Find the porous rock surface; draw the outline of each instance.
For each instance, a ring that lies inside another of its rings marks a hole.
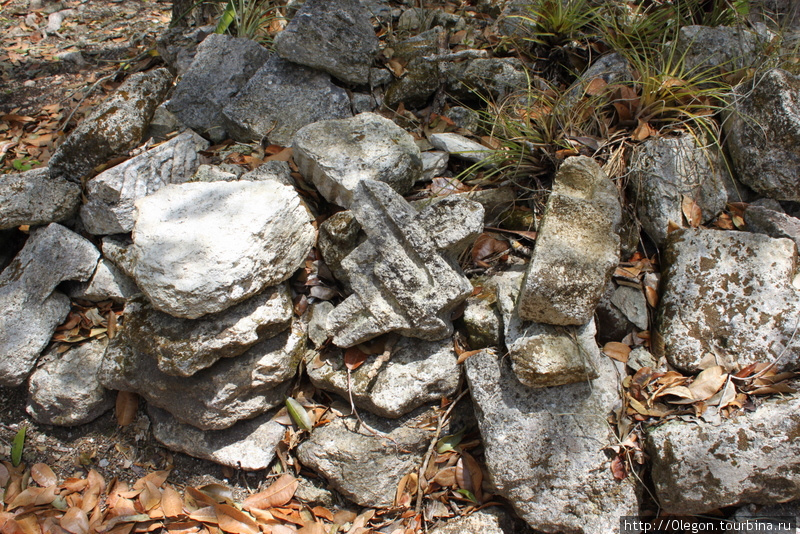
[[[48,168],[41,168],[20,173],[0,174],[0,230],[13,228],[23,225],[41,225],[64,220],[75,214],[80,204],[81,187],[62,178],[51,180]]]

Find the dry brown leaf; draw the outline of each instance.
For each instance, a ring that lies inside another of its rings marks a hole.
[[[142,507],[145,511],[149,511],[158,506],[161,502],[161,492],[159,488],[155,486],[152,482],[148,481],[139,495],[139,501]]]
[[[695,228],[699,227],[702,222],[702,212],[699,206],[695,200],[686,195],[683,195],[682,200],[682,211],[690,227]]]
[[[456,469],[455,465],[450,467],[446,467],[440,470],[435,475],[432,480],[436,483],[443,487],[451,487],[455,486],[456,482],[455,473],[456,473]]]
[[[3,534],[9,533],[18,534],[41,534],[41,530],[39,524],[37,516],[31,512],[14,517],[13,519],[9,519],[3,529]]]
[[[118,391],[116,402],[116,415],[118,426],[126,426],[132,423],[135,419],[138,411],[139,401],[139,395],[133,392],[123,391]]]
[[[608,84],[604,79],[600,77],[596,77],[590,81],[590,83],[586,86],[585,93],[591,96],[596,96],[600,95],[604,93]]]
[[[506,241],[497,239],[488,233],[482,233],[476,240],[472,247],[471,254],[473,262],[477,263],[485,260],[496,254],[507,252],[511,249]]]
[[[38,484],[43,487],[52,486],[58,484],[58,479],[52,469],[47,465],[43,463],[36,463],[31,468],[31,478]],[[0,484],[3,486],[6,484]]]
[[[632,349],[629,345],[618,342],[607,342],[603,348],[603,353],[611,358],[623,363],[627,363],[629,355]]]
[[[643,141],[649,137],[658,135],[658,131],[651,127],[649,123],[638,118],[638,126],[631,135],[631,138],[636,141]]]
[[[333,522],[337,524],[342,525],[346,523],[350,523],[354,522],[357,516],[355,512],[348,510],[345,509],[337,511],[334,515],[334,519]]]
[[[476,350],[464,351],[458,355],[457,364],[460,364],[470,357],[482,351],[484,349],[480,349]]]
[[[217,517],[215,509],[216,505],[211,505],[201,508],[197,509],[189,514],[189,518],[198,521],[209,524],[217,524]]]
[[[155,486],[160,488],[164,483],[169,476],[170,470],[161,470],[150,473],[136,481],[133,486],[134,490],[142,490],[145,486],[147,482],[152,482]]]
[[[235,534],[259,534],[260,530],[253,518],[232,506],[225,504],[215,505],[215,510],[219,527],[223,530]]]
[[[289,502],[292,498],[299,484],[298,480],[290,474],[284,474],[275,481],[272,485],[262,492],[252,495],[246,498],[242,505],[245,510],[252,508],[268,509],[275,506],[281,506]]]
[[[713,366],[701,372],[688,387],[692,394],[695,400],[704,401],[710,398],[719,391],[727,379],[728,375],[721,366]]]
[[[656,308],[658,304],[659,299],[658,292],[653,288],[649,286],[645,286],[645,293],[646,299],[651,308]]]
[[[264,161],[283,161],[287,162],[292,159],[293,149],[290,147],[286,147],[277,153],[269,156],[264,159]]]
[[[626,463],[619,454],[618,456],[615,456],[611,463],[611,468],[613,475],[616,480],[623,480],[628,477],[628,472]]]
[[[232,504],[234,500],[233,490],[229,487],[221,484],[211,483],[195,488],[199,491],[212,498],[214,502],[221,504],[223,503]]]
[[[332,512],[328,509],[321,506],[314,506],[311,510],[315,517],[324,519],[330,522],[334,522],[334,516]]]
[[[60,521],[60,526],[73,534],[89,534],[89,521],[86,512],[80,508],[76,507],[70,507]]]
[[[183,514],[183,500],[178,492],[173,487],[168,485],[164,488],[161,499],[161,507],[166,517],[174,518]]]
[[[314,522],[308,524],[301,529],[297,530],[297,534],[328,534],[328,531],[323,523],[319,522]]]
[[[351,347],[345,350],[344,359],[345,366],[351,371],[358,369],[366,360],[369,355],[362,351],[357,347]]]

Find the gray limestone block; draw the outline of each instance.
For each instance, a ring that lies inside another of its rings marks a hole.
[[[345,82],[356,84],[365,84],[369,82],[369,70],[378,51],[379,43],[370,21],[370,12],[357,0],[340,0],[333,2],[326,0],[307,0],[282,32],[275,37],[275,47],[278,54],[285,60],[324,71]]]
[[[351,372],[350,389],[354,403],[358,406],[382,417],[397,418],[425,404],[434,402],[454,394],[459,384],[460,372],[451,339],[429,342],[411,338],[401,338],[393,348],[389,361],[380,366],[376,361],[377,356],[371,356],[357,369]],[[348,397],[348,372],[340,352],[317,363],[309,362],[306,368],[310,378],[316,387]]]
[[[289,328],[292,317],[291,295],[286,283],[266,289],[259,294],[218,313],[210,314],[198,319],[183,319],[155,310],[143,295],[132,300],[125,307],[125,328],[128,332],[131,345],[134,349],[157,360],[159,371],[176,376],[189,376],[212,365],[221,358],[231,358],[241,355],[258,342],[268,339]]]
[[[212,33],[197,47],[197,52],[191,65],[181,78],[166,106],[183,124],[216,142],[224,140],[227,134],[223,125],[222,109],[245,85],[252,76],[269,58],[269,51],[250,39],[232,37],[228,35]]]
[[[648,139],[634,149],[628,163],[630,174],[629,190],[635,200],[636,212],[641,225],[656,245],[661,246],[666,239],[670,220],[681,227],[683,219],[682,204],[684,195],[695,201],[701,210],[703,223],[716,217],[726,206],[728,195],[725,184],[729,178],[725,162],[713,147],[701,147],[695,138],[688,134],[684,134],[679,137],[670,138],[662,137]]]
[[[293,157],[301,174],[311,180],[325,199],[346,208],[350,207],[353,193],[358,183],[363,180],[375,180],[387,183],[400,194],[407,192],[420,176],[422,169],[420,154],[412,136],[390,120],[373,113],[363,113],[348,119],[320,121],[303,127],[296,133],[293,143]]]
[[[446,69],[447,91],[459,98],[466,99],[487,98],[498,102],[513,94],[524,91],[528,88],[529,78],[523,62],[516,58],[478,58],[463,62],[447,62]]]
[[[765,207],[751,204],[745,210],[744,218],[747,225],[747,229],[753,232],[764,234],[777,238],[788,238],[794,241],[797,246],[800,247],[800,219],[791,216],[779,211]]]
[[[493,155],[494,151],[484,146],[461,135],[453,133],[437,133],[429,136],[430,143],[435,147],[446,152],[451,156],[461,159],[476,163],[481,162]]]
[[[394,58],[406,64],[406,73],[402,76],[393,80],[386,90],[384,97],[385,104],[391,107],[396,106],[402,102],[407,106],[423,106],[440,85],[438,64],[422,59],[426,56],[433,55],[438,53],[443,34],[443,28],[437,27],[393,45],[392,49]]]
[[[421,152],[422,174],[419,180],[422,181],[429,181],[436,177],[441,176],[447,169],[449,159],[449,155],[446,151],[440,150]]]
[[[647,429],[646,449],[652,460],[652,475],[658,501],[666,513],[699,514],[728,506],[748,503],[768,505],[800,498],[800,442],[797,438],[800,427],[800,399],[796,398],[775,398],[764,401],[755,411],[728,418],[716,425],[701,421],[691,422],[673,421]]]
[[[353,211],[340,211],[327,219],[319,226],[318,248],[325,262],[337,280],[347,288],[350,288],[348,272],[342,268],[342,262],[364,239],[361,233],[361,226],[355,218]]]
[[[527,525],[512,516],[510,512],[502,507],[494,506],[479,510],[469,515],[458,517],[430,530],[430,534],[533,534],[533,530]]]
[[[496,306],[496,299],[481,295],[475,297],[469,297],[466,301],[462,318],[466,331],[470,348],[475,349],[494,347],[498,347],[503,339],[502,318]]]
[[[21,225],[42,225],[67,219],[75,214],[80,204],[81,187],[62,178],[51,179],[48,168],[40,168],[21,173],[0,175],[0,230],[14,228]]]
[[[790,370],[797,368],[800,355],[800,342],[794,334],[800,317],[800,293],[792,286],[797,262],[797,248],[793,241],[784,238],[776,239],[760,234],[699,229],[671,232],[661,258],[662,264],[661,296],[656,321],[656,353],[665,355],[671,365],[686,372],[697,372],[709,363],[723,366],[727,369],[738,369],[752,363],[772,361],[780,357],[777,369]]]
[[[81,206],[81,219],[87,231],[95,235],[105,235],[131,232],[137,216],[135,201],[151,194],[168,184],[182,183],[190,180],[202,161],[202,157],[198,152],[208,147],[209,143],[193,132],[187,131],[164,143],[102,173],[87,182],[86,189],[87,202]]]
[[[685,70],[697,76],[708,72],[711,76],[721,73],[732,73],[753,66],[761,59],[764,51],[775,36],[763,23],[755,24],[755,32],[743,26],[737,27],[719,26],[713,27],[694,25],[681,27],[674,45],[674,49],[669,52],[682,59]]]
[[[800,79],[780,69],[772,69],[756,79],[757,83],[746,82],[734,87],[730,112],[723,124],[726,135],[726,144],[735,170],[741,182],[759,194],[778,200],[800,201],[800,185],[798,181],[800,165]]]
[[[616,188],[594,160],[581,156],[567,159],[561,166],[554,181],[553,190],[547,202],[536,243],[517,304],[520,317],[526,320],[555,325],[583,325],[591,319],[609,278],[619,261],[620,239],[616,231],[621,219],[621,210]]]
[[[619,532],[619,516],[638,515],[639,508],[636,489],[630,478],[622,481],[615,480],[610,468],[611,460],[602,449],[618,442],[606,416],[619,402],[619,376],[613,362],[608,357],[598,361],[598,379],[562,386],[539,389],[528,388],[517,380],[507,361],[491,351],[483,351],[466,359],[466,372],[485,449],[486,465],[499,494],[509,500],[517,513],[535,530],[544,532],[609,533]]]
[[[352,115],[349,99],[345,90],[332,84],[328,74],[288,62],[274,56],[257,71],[241,91],[223,109],[226,128],[236,140],[247,142],[252,140],[260,141],[266,138],[270,143],[289,147],[296,132],[304,126],[321,120],[346,118]]]
[[[28,388],[29,392],[26,410],[39,423],[62,426],[74,426],[90,422],[112,408],[114,404],[114,396],[99,383],[97,376],[106,348],[107,340],[93,340],[81,345],[72,347],[66,353],[59,353],[56,346],[44,353],[37,368],[30,377]]]
[[[133,274],[134,260],[132,252],[132,247],[133,243],[129,236],[123,234],[121,235],[111,235],[103,237],[101,241],[101,249],[103,257],[109,260],[127,276],[132,278]]]
[[[71,132],[55,152],[49,163],[50,174],[53,179],[60,178],[79,183],[83,177],[95,167],[118,155],[127,153],[139,145],[157,106],[161,103],[172,84],[172,76],[166,68],[132,75],[107,99],[91,112],[76,129]]]
[[[268,161],[263,163],[256,168],[240,176],[240,180],[258,181],[273,180],[291,187],[295,187],[295,182],[291,175],[291,170],[288,163],[283,161]]]
[[[489,284],[496,291],[497,307],[503,319],[504,341],[510,357],[514,371],[519,381],[529,387],[546,387],[583,382],[597,378],[598,361],[602,358],[595,340],[596,329],[593,318],[586,325],[574,326],[556,326],[523,320],[518,314],[515,306],[523,278],[522,272],[508,271],[493,278]]]
[[[239,175],[222,169],[221,167],[216,165],[202,164],[197,169],[192,177],[189,181],[196,182],[232,181],[236,181],[239,179]]]
[[[0,275],[0,353],[4,354],[0,362],[0,386],[14,387],[23,383],[32,369],[42,350],[46,347],[56,328],[68,314],[70,307],[69,297],[55,290],[58,284],[66,280],[84,281],[91,278],[101,254],[92,243],[55,222],[47,226],[33,231],[23,248]]]
[[[635,288],[627,286],[619,286],[615,291],[610,301],[625,315],[628,320],[641,330],[648,330],[648,320],[647,303],[643,291],[639,288]]]
[[[253,346],[246,352],[236,357],[223,359],[189,377],[178,377],[161,372],[155,359],[134,349],[127,329],[123,328],[109,344],[98,377],[106,388],[139,393],[148,403],[170,412],[180,422],[204,430],[219,430],[231,427],[238,421],[254,418],[283,403],[288,392],[289,382],[305,352],[306,337],[297,323],[292,329]]]
[[[88,282],[65,282],[64,292],[71,298],[78,298],[96,302],[112,299],[117,302],[123,302],[140,292],[134,281],[111,262],[105,258],[101,258],[94,273]]]
[[[148,412],[151,420],[153,436],[168,449],[222,465],[246,471],[255,471],[267,469],[275,457],[275,449],[284,436],[286,429],[283,425],[271,420],[272,413],[264,414],[249,420],[241,421],[226,429],[218,430],[201,430],[191,425],[180,423],[168,411],[149,405]]]
[[[134,279],[156,309],[177,317],[195,319],[209,313],[219,312],[289,278],[303,263],[314,242],[316,233],[311,223],[312,217],[295,190],[274,180],[253,182],[249,181],[228,182],[188,183],[167,186],[137,202],[138,216],[133,232]]]
[[[598,333],[598,342],[602,345],[610,341],[620,341],[631,331],[632,327],[631,323],[623,312],[613,304],[612,299],[616,291],[617,287],[612,280],[608,280],[604,292],[595,310],[595,317]]]

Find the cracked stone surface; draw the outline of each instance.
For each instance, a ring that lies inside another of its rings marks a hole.
[[[447,252],[461,248],[479,234],[483,226],[483,207],[466,199],[449,198],[443,203],[435,203],[418,212],[387,184],[373,181],[362,181],[354,192],[353,213],[369,238],[342,261],[342,268],[346,270],[354,293],[337,306],[328,317],[327,328],[336,346],[349,347],[393,330],[403,335],[434,341],[452,335],[453,327],[449,317],[452,310],[470,295],[473,287]]]

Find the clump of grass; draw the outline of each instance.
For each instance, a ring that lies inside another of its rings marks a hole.
[[[223,10],[214,33],[230,33],[238,37],[250,38],[268,48],[272,48],[274,35],[284,27],[285,21],[281,12],[281,7],[272,0],[228,0]]]

